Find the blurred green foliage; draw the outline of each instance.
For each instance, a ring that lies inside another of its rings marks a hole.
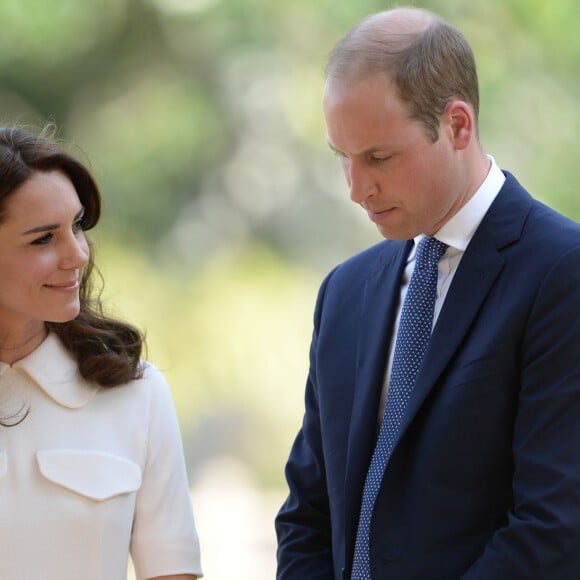
[[[300,420],[312,310],[318,283],[326,269],[380,237],[350,202],[336,161],[327,150],[320,106],[325,58],[335,41],[362,16],[390,6],[377,0],[273,2],[258,0],[5,0],[0,5],[0,116],[5,123],[18,120],[39,125],[53,119],[93,169],[104,194],[105,214],[96,236],[100,262],[107,281],[105,295],[112,310],[148,330],[150,358],[164,370],[172,386],[180,416],[192,480],[211,456],[235,453],[263,485],[280,485],[286,453]],[[580,126],[578,106],[580,50],[576,0],[426,0],[412,3],[438,12],[462,30],[472,44],[478,61],[482,94],[481,141],[502,167],[512,170],[533,194],[575,219],[580,216],[575,157]]]
[[[99,251],[100,269],[106,281],[103,297],[108,310],[140,323],[146,332],[149,358],[163,371],[171,386],[180,418],[188,460],[191,468],[191,482],[195,483],[199,465],[217,455],[234,454],[255,472],[262,484],[279,484],[291,432],[299,419],[302,391],[307,369],[305,352],[310,336],[310,312],[314,300],[317,278],[313,273],[288,264],[263,244],[228,249],[216,254],[201,267],[173,276],[154,265],[143,253],[103,241]]]

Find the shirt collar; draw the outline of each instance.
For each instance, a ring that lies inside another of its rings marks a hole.
[[[27,356],[13,364],[12,368],[22,370],[48,395],[57,403],[67,408],[81,408],[91,401],[99,389],[96,385],[85,381],[79,374],[78,366],[72,355],[68,352],[54,333],[50,333],[40,346]]]
[[[491,163],[489,171],[484,181],[475,193],[463,207],[442,226],[435,236],[439,240],[461,251],[465,251],[474,234],[503,185],[505,181],[505,177],[492,156],[487,155]]]

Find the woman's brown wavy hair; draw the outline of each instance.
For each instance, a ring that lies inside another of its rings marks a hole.
[[[74,319],[64,323],[47,322],[47,327],[58,336],[66,348],[76,360],[82,377],[103,387],[112,387],[126,383],[142,376],[141,356],[144,340],[142,333],[127,323],[106,316],[103,311],[99,293],[94,292],[94,275],[96,271],[91,250],[89,262],[83,271],[80,287],[80,314]],[[55,137],[56,127],[48,125],[38,135],[19,127],[0,128],[0,225],[5,218],[5,204],[7,199],[36,172],[59,170],[66,174],[73,184],[84,209],[83,230],[90,230],[98,223],[101,211],[101,197],[97,184],[86,166],[63,148]]]

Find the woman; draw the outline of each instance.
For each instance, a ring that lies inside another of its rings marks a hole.
[[[86,168],[47,137],[35,136],[15,127],[0,130],[0,579],[117,580],[126,578],[129,551],[139,579],[191,580],[201,575],[198,541],[191,508],[177,420],[167,384],[161,374],[151,364],[141,361],[142,335],[132,326],[105,316],[91,290],[92,258],[85,232],[99,221],[101,202],[97,185]]]

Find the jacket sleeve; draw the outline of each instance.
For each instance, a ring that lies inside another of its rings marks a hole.
[[[530,315],[521,349],[521,379],[517,410],[513,428],[513,455],[514,467],[512,508],[507,515],[507,523],[493,535],[481,555],[461,578],[465,580],[544,580],[562,580],[580,577],[580,263],[580,248],[572,248],[546,274]]]
[[[325,289],[329,278],[327,277],[319,292],[314,319],[314,330],[310,350],[310,368],[306,387],[305,402],[305,412],[302,426],[293,445],[286,467],[286,477],[289,488],[289,495],[278,513],[275,524],[278,541],[278,557],[277,580],[310,580],[329,579],[333,577],[333,568],[331,546],[331,526],[325,472],[325,465],[321,434],[318,401],[316,364],[317,352],[317,338]]]

